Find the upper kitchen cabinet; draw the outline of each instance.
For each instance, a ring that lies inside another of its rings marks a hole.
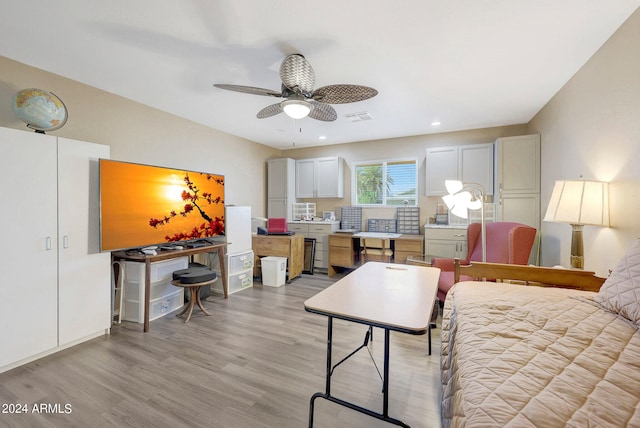
[[[290,221],[293,213],[292,205],[296,202],[295,193],[295,160],[288,158],[281,158],[267,161],[267,187],[268,191],[267,206],[267,216],[270,218],[285,218]]]
[[[493,194],[494,182],[494,152],[493,143],[431,148],[426,148],[426,170],[425,195],[430,196],[442,196],[447,194],[444,183],[447,179],[458,180],[468,183],[476,183],[482,185],[487,195]]]
[[[496,206],[496,220],[501,221],[510,221],[519,222],[540,229],[540,134],[500,138],[496,140],[496,187],[495,191],[497,195]]]
[[[326,157],[324,158],[302,159],[296,161],[296,198],[343,198],[344,190],[344,160],[339,157]]]
[[[505,193],[540,193],[540,134],[500,138],[496,140],[496,191],[498,194]]]

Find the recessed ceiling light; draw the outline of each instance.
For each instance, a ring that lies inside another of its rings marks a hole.
[[[324,140],[328,137],[324,136],[319,136],[320,141],[321,140]]]
[[[431,123],[431,126],[438,126],[442,123],[438,121],[435,121]]]

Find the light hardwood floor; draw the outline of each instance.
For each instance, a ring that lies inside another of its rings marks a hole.
[[[312,394],[324,390],[327,317],[304,312],[303,301],[334,282],[325,275],[303,276],[280,288],[256,286],[232,295],[226,300],[215,293],[203,303],[212,316],[206,317],[196,308],[190,322],[186,324],[172,314],[151,322],[150,333],[142,333],[141,325],[127,322],[114,326],[111,335],[102,337],[20,367],[0,375],[0,405],[27,404],[28,414],[0,414],[0,427],[249,427],[254,428],[304,427],[308,425],[309,401]],[[437,328],[433,333],[433,355],[427,356],[427,336],[413,336],[397,333],[391,334],[390,416],[400,419],[415,428],[440,426],[439,332]],[[368,353],[365,348],[334,371],[331,394],[381,412],[382,403],[381,381]],[[313,426],[319,427],[387,427],[394,426],[318,398]],[[358,347],[364,339],[366,326],[335,320],[334,325],[334,363]],[[382,330],[375,329],[371,352],[382,370]],[[56,413],[38,414],[32,412],[34,405],[45,404]]]

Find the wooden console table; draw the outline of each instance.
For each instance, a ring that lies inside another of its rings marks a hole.
[[[289,281],[301,275],[303,270],[304,258],[304,236],[300,234],[292,235],[253,235],[252,245],[255,259],[254,266],[254,276],[257,276],[259,263],[258,262],[260,257],[270,256],[283,257],[288,257],[287,266]]]
[[[157,255],[147,255],[142,253],[129,251],[118,251],[112,253],[112,262],[117,261],[131,261],[145,263],[145,288],[144,311],[144,324],[143,331],[148,333],[149,327],[150,281],[151,263],[158,261],[187,256],[191,256],[197,254],[217,252],[219,260],[223,286],[224,297],[228,299],[228,286],[225,265],[224,251],[227,245],[225,241],[199,247],[191,248],[187,248],[180,250],[165,250],[159,249]]]

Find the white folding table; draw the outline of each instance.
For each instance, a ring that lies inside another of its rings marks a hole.
[[[368,262],[321,292],[305,301],[305,310],[328,317],[326,376],[325,391],[314,394],[310,401],[309,427],[313,427],[314,403],[317,398],[322,398],[354,410],[399,426],[408,427],[405,423],[388,415],[389,371],[389,360],[390,330],[415,335],[425,334],[429,329],[434,300],[435,300],[440,269],[431,267],[374,262]],[[383,407],[382,414],[335,397],[331,393],[331,378],[333,369],[367,344],[372,326],[384,329]],[[334,318],[345,320],[370,326],[363,345],[332,367],[332,339]]]

